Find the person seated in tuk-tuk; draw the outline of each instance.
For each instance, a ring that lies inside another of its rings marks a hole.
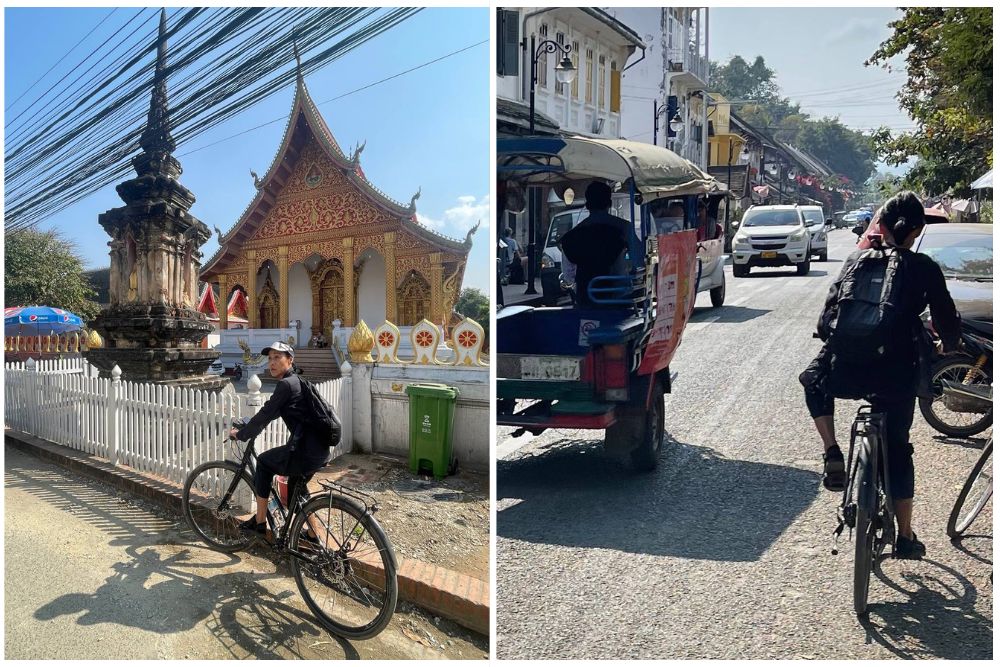
[[[684,227],[685,217],[684,206],[683,201],[676,199],[672,200],[661,199],[650,203],[650,215],[652,216],[657,234],[666,234],[683,231]]]
[[[611,214],[612,198],[612,188],[602,181],[594,181],[588,185],[585,194],[589,215],[560,239],[563,255],[564,275],[574,276],[577,292],[577,303],[586,304],[592,303],[586,290],[592,278],[599,276],[627,276],[631,268],[625,258],[626,251],[630,248],[639,248],[639,241],[632,225],[629,221]]]

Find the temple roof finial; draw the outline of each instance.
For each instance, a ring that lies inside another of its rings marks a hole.
[[[297,40],[293,32],[293,50],[296,63],[296,74],[298,83],[303,83],[303,76],[301,66],[301,61],[299,52],[297,46]]]
[[[149,112],[147,118],[147,123],[140,137],[140,145],[146,155],[161,154],[171,155],[176,146],[170,133],[166,82],[167,54],[166,32],[167,32],[166,11],[162,8],[160,16],[152,94]]]

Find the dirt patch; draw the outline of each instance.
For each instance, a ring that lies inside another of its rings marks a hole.
[[[457,571],[484,581],[489,581],[489,484],[486,476],[460,471],[439,481],[429,476],[412,474],[405,462],[387,457],[355,454],[341,456],[317,475],[313,482],[322,477],[370,494],[376,498],[379,508],[376,518],[385,530],[399,559],[407,558],[419,560]]]

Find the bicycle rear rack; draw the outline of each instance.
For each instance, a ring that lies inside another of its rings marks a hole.
[[[363,506],[365,513],[372,514],[378,511],[379,507],[376,498],[370,494],[351,488],[339,483],[327,480],[319,481],[320,486],[332,493],[344,496],[359,501]]]

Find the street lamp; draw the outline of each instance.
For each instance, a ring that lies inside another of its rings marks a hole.
[[[665,113],[667,110],[667,104],[659,104],[654,98],[653,103],[654,108],[653,127],[653,145],[657,145],[658,129],[658,121],[659,115]]]
[[[576,75],[576,68],[569,56],[573,47],[569,44],[562,44],[550,39],[546,39],[536,46],[534,33],[530,40],[531,62],[531,78],[529,96],[529,134],[533,135],[535,130],[535,87],[538,79],[537,70],[538,60],[543,53],[555,53],[560,52],[564,55],[555,68],[556,81],[561,84],[570,84]],[[527,287],[525,294],[537,294],[535,287],[536,220],[537,194],[532,187],[535,196],[530,197]]]
[[[672,131],[676,133],[680,131],[683,127],[684,123],[680,116],[678,110],[670,121],[669,126]]]

